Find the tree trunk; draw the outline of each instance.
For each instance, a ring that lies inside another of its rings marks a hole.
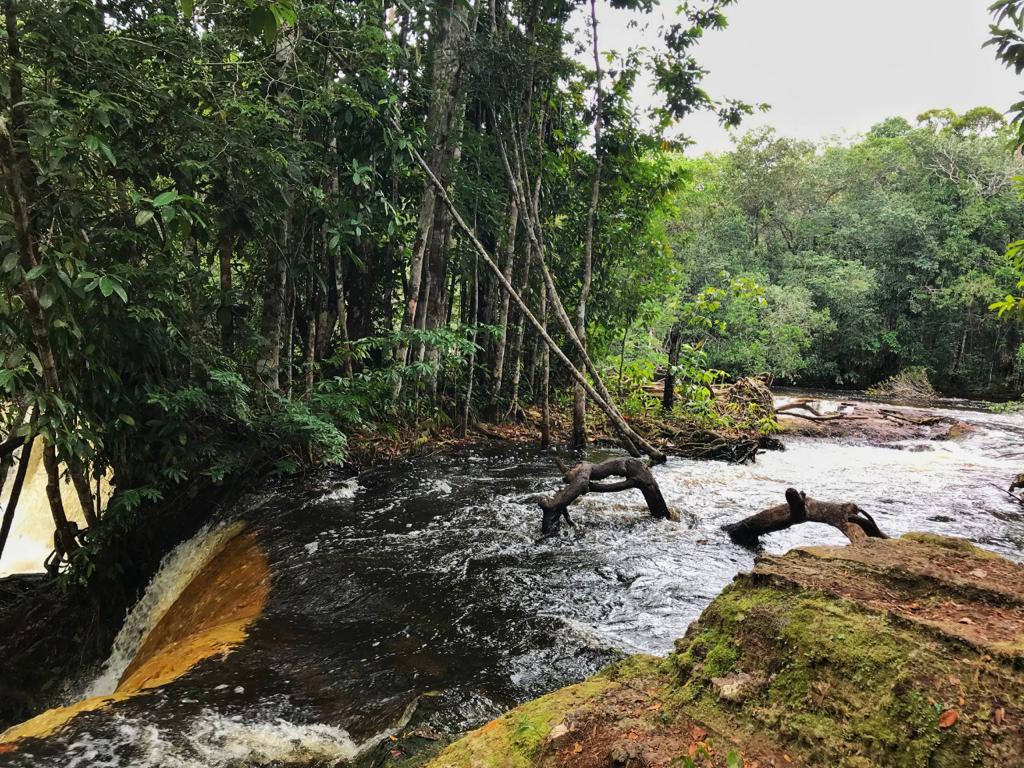
[[[605,414],[619,437],[622,444],[632,455],[638,455],[641,449],[656,463],[666,461],[665,454],[636,433],[628,424],[610,401],[602,396],[594,387],[604,385],[594,370],[595,384],[591,384],[583,373],[577,369],[540,323],[511,283],[507,280],[501,270],[459,213],[447,192],[420,154],[413,149],[414,157],[429,179],[443,202],[449,209],[455,222],[505,291],[509,293],[531,324],[540,334],[545,343],[566,367],[567,371],[584,386],[585,391]],[[548,283],[552,298],[557,299],[557,294],[552,290],[553,283]]]
[[[620,361],[618,373],[617,392],[620,402],[623,397],[623,378],[626,344],[632,321],[632,315],[627,321],[624,331],[620,351]]]
[[[271,246],[271,252],[266,270],[260,330],[261,340],[261,349],[256,366],[257,380],[262,389],[273,392],[280,392],[280,359],[282,343],[282,330],[286,301],[287,264],[285,253],[288,237],[288,226],[286,222],[281,225],[282,233]]]
[[[594,158],[595,164],[590,203],[587,215],[581,287],[576,320],[576,331],[585,356],[587,337],[586,325],[587,305],[592,284],[595,222],[599,201],[602,166],[601,142],[602,134],[602,73],[598,45],[598,24],[596,12],[596,0],[590,0],[593,57],[595,69],[596,88],[594,131]],[[584,389],[578,383],[574,389],[573,422],[571,444],[575,449],[584,448],[587,442],[586,423],[586,399]],[[585,363],[581,357],[579,366],[583,367]]]
[[[234,308],[231,261],[236,239],[227,226],[223,226],[219,234],[218,243],[219,277],[220,297],[219,317],[221,333],[221,344],[224,354],[232,354],[234,342]]]
[[[479,320],[479,286],[478,257],[474,257],[472,285],[471,314],[471,323],[473,327],[471,339],[474,347],[471,352],[467,372],[467,379],[461,426],[461,437],[465,438],[468,432],[474,384],[476,356],[476,346],[478,335],[477,327]]]
[[[612,458],[597,464],[582,462],[564,474],[565,487],[549,499],[543,499],[539,502],[543,513],[542,532],[546,536],[557,532],[562,517],[571,522],[568,513],[568,506],[581,496],[589,492],[617,492],[632,489],[639,489],[643,495],[651,515],[655,519],[679,519],[668,508],[658,485],[649,468],[642,460],[634,458]],[[624,477],[622,481],[604,484],[599,482],[610,476]]]
[[[816,522],[829,525],[841,531],[854,543],[867,537],[878,538],[888,538],[879,529],[871,515],[853,503],[824,502],[810,498],[790,487],[785,493],[787,503],[769,508],[736,523],[726,525],[722,527],[736,544],[749,545],[756,544],[760,536],[789,528],[793,525],[805,522]]]
[[[2,522],[0,526],[0,557],[1,559],[12,526],[14,517],[24,484],[33,444],[32,438],[28,438],[22,448],[18,462],[18,466],[7,505],[4,510]]]
[[[459,0],[446,0],[438,7],[433,20],[431,44],[433,51],[431,91],[432,95],[427,118],[427,141],[431,148],[429,166],[445,188],[448,184],[454,147],[450,141],[452,130],[456,125],[458,105],[462,104],[462,56],[468,31],[467,5]],[[404,315],[401,326],[403,332],[414,327],[423,285],[424,259],[429,245],[434,222],[437,191],[428,180],[424,185],[418,216],[417,232],[410,264]],[[404,367],[408,353],[408,344],[403,340],[395,348],[394,363],[398,369]],[[392,398],[397,399],[401,391],[402,377],[398,375],[392,389]]]
[[[61,552],[70,555],[77,547],[72,528],[66,516],[61,495],[60,482],[60,471],[59,464],[53,444],[44,439],[43,446],[43,462],[47,477],[46,493],[55,527],[55,549],[58,554],[58,566]]]
[[[676,374],[675,370],[678,365],[682,336],[682,328],[677,322],[671,328],[668,341],[668,362],[664,384],[662,403],[662,409],[665,414],[670,414],[674,407],[676,380]]]
[[[540,446],[542,450],[546,450],[550,445],[551,440],[550,407],[550,357],[548,344],[541,344],[541,383],[540,387],[541,399],[541,437]],[[540,310],[542,326],[538,338],[546,334],[548,319],[548,313],[547,290],[545,285],[541,282],[540,291]]]
[[[495,346],[494,366],[492,375],[491,396],[494,403],[494,412],[497,412],[497,398],[500,393],[504,370],[504,364],[506,353],[506,343],[510,304],[510,296],[502,291],[499,302],[498,329],[498,335],[494,342]],[[511,282],[513,272],[516,236],[519,216],[519,208],[513,193],[510,198],[504,258],[502,266],[502,270],[506,280]]]

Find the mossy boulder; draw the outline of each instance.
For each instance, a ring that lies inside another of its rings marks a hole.
[[[918,534],[895,540],[870,540],[850,547],[813,547],[759,559],[752,573],[740,575],[706,610],[668,658],[635,657],[610,667],[593,678],[530,702],[458,740],[428,761],[430,768],[493,768],[631,766],[780,766],[791,765],[925,768],[1020,765],[1024,747],[1024,569],[961,540]]]

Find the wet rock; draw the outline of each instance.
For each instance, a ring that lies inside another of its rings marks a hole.
[[[609,752],[608,761],[609,768],[649,768],[652,764],[651,756],[645,748],[635,741],[625,741],[613,747]]]
[[[712,687],[719,698],[729,702],[739,703],[745,700],[755,693],[761,682],[749,673],[741,672],[722,677],[711,678]]]
[[[564,721],[554,726],[548,735],[547,740],[548,744],[554,749],[559,749],[565,746],[572,738],[571,731],[568,725]]]
[[[964,421],[954,421],[933,437],[934,440],[947,441],[957,441],[969,436],[976,431],[976,427]]]

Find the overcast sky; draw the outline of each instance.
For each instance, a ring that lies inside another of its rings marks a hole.
[[[704,82],[712,96],[741,98],[750,102],[769,102],[772,111],[748,119],[741,131],[757,124],[770,124],[786,135],[815,140],[830,136],[862,132],[889,115],[902,115],[910,119],[929,108],[950,107],[958,111],[985,104],[1005,111],[1024,87],[1024,80],[997,64],[991,48],[982,48],[988,32],[987,0],[740,0],[728,10],[729,28],[708,34],[698,50],[698,61],[711,72]],[[628,29],[628,16],[604,6],[599,8],[601,48],[621,51],[631,45],[653,42],[654,30]],[[690,154],[727,149],[731,144],[728,134],[708,114],[685,120],[680,129],[697,142]],[[677,2],[662,0],[653,18],[671,17]],[[641,106],[652,97],[642,86],[635,95]]]

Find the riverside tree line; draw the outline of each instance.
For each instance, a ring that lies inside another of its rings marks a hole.
[[[764,372],[799,383],[863,386],[910,365],[928,365],[962,391],[1001,391],[1019,385],[1017,320],[997,323],[986,309],[1017,282],[1001,248],[1020,234],[1021,210],[1010,183],[1016,167],[998,114],[936,112],[915,125],[892,119],[855,144],[821,149],[760,132],[721,157],[686,160],[676,123],[698,109],[736,127],[755,106],[707,94],[693,48],[705,33],[724,27],[728,0],[684,4],[653,48],[602,53],[600,7],[568,0],[295,3],[160,1],[6,0],[0,71],[0,245],[0,376],[4,479],[21,444],[39,436],[56,529],[67,529],[57,478],[70,478],[91,526],[111,513],[99,505],[98,478],[110,474],[117,489],[111,510],[128,511],[200,476],[214,481],[258,467],[286,473],[309,463],[343,462],[348,434],[412,423],[467,429],[475,422],[536,418],[544,443],[551,439],[552,411],[566,414],[572,444],[582,447],[598,414],[631,453],[662,457],[628,419],[651,411],[696,420],[711,418],[711,385],[729,375]],[[640,109],[630,95],[641,75],[653,79],[659,103]],[[615,0],[641,19],[653,18],[651,0]],[[668,374],[667,396],[656,399],[646,389],[657,374]]]

